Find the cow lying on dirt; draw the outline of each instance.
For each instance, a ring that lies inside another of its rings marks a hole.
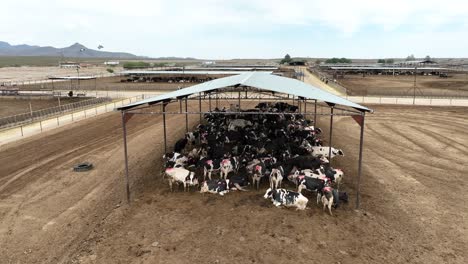
[[[182,168],[167,168],[164,173],[168,176],[169,180],[168,180],[171,191],[172,193],[173,189],[172,187],[173,183],[177,183],[176,184],[182,183],[184,187],[184,191],[188,191],[190,186],[195,186],[199,184],[194,172],[190,172],[189,170]]]
[[[298,211],[299,210],[303,210],[307,207],[308,199],[300,193],[286,190],[287,189],[273,189],[269,188],[266,192],[264,196],[265,200],[266,199],[270,198],[274,205],[278,207],[282,205],[286,207],[296,207]]]
[[[232,181],[230,180],[219,179],[207,180],[202,183],[200,193],[205,193],[207,192],[221,195],[222,196],[227,193],[231,190],[234,190],[247,191],[242,187],[247,185],[249,183],[243,180],[243,178],[233,176]]]
[[[328,158],[329,154],[330,147],[316,146],[314,146],[310,149],[312,149],[312,156],[316,157],[320,157],[322,156]],[[332,158],[336,156],[344,156],[344,153],[341,149],[337,149],[332,147],[331,150],[331,158]]]

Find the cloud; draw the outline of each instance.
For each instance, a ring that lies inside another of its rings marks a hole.
[[[309,52],[327,51],[327,46],[335,45],[332,41],[346,41],[346,48],[352,48],[354,43],[362,43],[361,39],[366,39],[372,43],[382,41],[396,43],[405,41],[404,36],[424,36],[431,38],[446,36],[466,35],[468,26],[468,2],[457,0],[395,0],[391,1],[371,0],[356,0],[352,1],[334,0],[323,1],[309,0],[234,0],[230,1],[212,0],[199,1],[185,0],[82,0],[78,1],[62,0],[3,0],[0,21],[0,39],[18,44],[23,43],[45,45],[66,46],[78,41],[86,45],[94,46],[101,43],[108,49],[119,49],[154,56],[176,55],[203,56],[213,53],[229,52],[232,57],[240,57],[244,54],[278,52],[286,49],[307,55],[307,46],[302,42],[313,42],[315,50]],[[399,39],[387,39],[381,32]],[[371,34],[378,35],[380,39],[372,41]],[[215,45],[223,45],[229,49],[221,49]],[[322,40],[322,44],[313,41],[318,39]],[[456,43],[445,43],[448,47]],[[221,53],[212,56],[223,56]]]

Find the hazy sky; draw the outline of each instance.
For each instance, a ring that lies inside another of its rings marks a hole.
[[[16,44],[51,45],[57,47],[64,47],[79,42],[90,48],[96,48],[101,43],[106,51],[127,51],[135,54],[155,57],[164,56],[178,56],[211,59],[246,58],[265,58],[280,57],[289,52],[292,56],[369,58],[392,57],[405,57],[410,54],[420,57],[427,55],[435,57],[468,57],[468,0],[394,0],[390,1],[370,0],[227,0],[223,1],[215,0],[126,0],[0,0],[0,40]]]

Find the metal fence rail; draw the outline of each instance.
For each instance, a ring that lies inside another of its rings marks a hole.
[[[87,108],[94,105],[112,101],[112,98],[94,98],[92,99],[86,100],[74,103],[66,104],[59,106],[30,112],[21,114],[0,118],[0,129],[10,127],[21,125],[46,118],[55,115]]]

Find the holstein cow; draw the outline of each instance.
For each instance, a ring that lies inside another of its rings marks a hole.
[[[333,215],[331,210],[332,206],[333,206],[337,207],[339,202],[338,192],[332,188],[328,186],[325,186],[319,193],[318,191],[317,204],[319,200],[322,202],[324,211],[327,206],[329,211],[330,215]]]
[[[323,156],[324,157],[330,158],[329,155],[329,153],[330,147],[314,146],[312,148],[312,156],[317,157]],[[332,158],[339,155],[340,156],[344,156],[344,152],[340,149],[336,149],[332,147],[331,151],[331,159]]]
[[[308,199],[300,193],[286,190],[287,189],[274,189],[268,188],[264,196],[265,200],[266,199],[270,198],[274,205],[278,207],[282,205],[286,207],[296,207],[298,211],[299,210],[303,210],[307,207]]]
[[[221,161],[223,160],[218,159],[212,160],[207,158],[203,158],[199,160],[202,164],[204,169],[204,180],[206,180],[206,176],[208,175],[208,179],[212,180],[211,179],[211,177],[212,173],[217,172],[219,172],[221,168]]]
[[[243,128],[247,126],[252,126],[252,122],[249,121],[244,119],[235,119],[231,121],[230,122],[228,128],[229,131],[233,131],[237,129],[238,128]]]
[[[171,191],[174,191],[172,187],[173,183],[182,183],[184,187],[184,191],[188,190],[190,186],[194,186],[199,184],[194,172],[191,172],[183,168],[167,168],[165,171],[169,178],[169,184]]]
[[[227,177],[230,172],[237,171],[239,164],[238,160],[236,157],[232,157],[232,158],[222,160],[220,166],[220,178],[228,179],[227,178]]]
[[[319,169],[316,171],[320,174],[320,178],[325,178],[323,177],[329,178],[332,182],[336,183],[337,190],[339,187],[343,179],[344,175],[344,174],[343,170],[339,169],[335,169],[333,168],[327,163],[328,164],[321,165],[320,169]]]
[[[217,180],[216,179],[212,180],[211,179],[203,182],[201,188],[200,193],[205,193],[207,192],[221,195],[222,196],[227,193],[229,192],[229,180],[225,180],[221,179]]]
[[[282,166],[278,166],[278,167],[272,169],[271,173],[270,174],[270,188],[273,189],[279,189],[277,188],[282,186],[281,185],[283,179],[284,171]]]
[[[254,165],[252,172],[252,186],[255,186],[255,182],[256,184],[256,188],[258,191],[261,178],[264,176],[265,170],[265,166],[262,161],[262,163],[258,164],[259,165]]]
[[[320,179],[303,176],[299,180],[298,192],[300,193],[304,189],[311,191],[313,191],[320,192],[324,187],[328,186],[328,180],[327,178],[323,179]],[[318,195],[316,199],[319,199]]]
[[[195,145],[197,141],[198,137],[199,139],[200,133],[197,131],[193,132],[190,132],[186,133],[186,137],[185,138],[187,139],[189,144],[191,145]]]

